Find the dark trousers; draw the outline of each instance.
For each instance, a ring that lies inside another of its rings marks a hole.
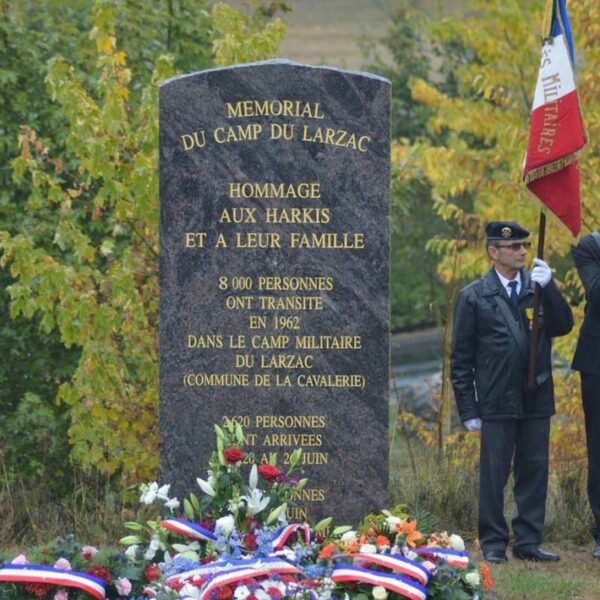
[[[591,509],[595,520],[595,524],[591,533],[596,541],[600,541],[600,375],[590,374],[581,372],[581,379],[582,399],[585,418],[585,422],[588,458],[588,496]]]
[[[544,519],[548,477],[548,462],[550,418],[539,419],[512,419],[483,422],[481,433],[479,506],[479,540],[483,551],[505,550],[509,539],[509,530],[504,515],[504,490],[509,476],[512,462],[514,474],[514,494],[518,512],[512,523],[515,538],[514,547],[522,548],[541,544]]]

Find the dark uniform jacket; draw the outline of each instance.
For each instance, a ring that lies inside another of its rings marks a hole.
[[[600,376],[600,249],[592,234],[582,237],[578,245],[572,248],[572,255],[586,293],[585,317],[580,332],[572,365],[572,369]]]
[[[551,337],[563,335],[569,332],[573,325],[572,312],[552,279],[542,291],[543,320],[540,332],[536,366],[536,389],[533,397],[525,399],[528,369],[530,328],[527,308],[533,308],[534,289],[528,270],[521,270],[521,288],[517,308],[512,304],[494,268],[487,275],[465,287],[458,295],[454,318],[451,364],[451,376],[460,418],[463,422],[478,417],[487,420],[547,417],[555,413],[551,363]]]

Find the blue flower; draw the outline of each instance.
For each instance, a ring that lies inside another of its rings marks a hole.
[[[172,562],[168,563],[162,563],[159,565],[162,571],[165,575],[167,577],[177,574],[189,571],[199,567],[199,563],[193,560],[187,558],[181,557],[176,557]]]

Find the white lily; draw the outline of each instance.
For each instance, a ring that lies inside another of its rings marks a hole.
[[[142,493],[140,497],[140,502],[147,505],[152,504],[155,500],[157,496],[159,490],[158,485],[156,481],[149,484],[141,484],[140,489]]]
[[[204,480],[200,478],[196,479],[198,485],[205,494],[214,497],[216,494],[216,492],[211,484],[209,480]]]
[[[268,497],[263,497],[263,492],[257,488],[253,488],[249,496],[245,495],[240,498],[242,500],[246,503],[247,509],[247,514],[250,518],[254,516],[263,510],[267,507],[270,501]]]
[[[170,484],[165,484],[158,489],[156,493],[157,498],[164,501],[170,500],[169,499],[168,495],[170,487]]]
[[[180,506],[180,503],[177,498],[172,498],[165,502],[165,507],[169,508],[172,511]]]
[[[152,536],[150,543],[143,557],[147,560],[152,560],[156,554],[159,549],[161,549],[162,544],[156,536]]]
[[[258,472],[256,464],[253,464],[250,472],[249,479],[249,486],[251,490],[253,490],[257,487],[258,479]]]

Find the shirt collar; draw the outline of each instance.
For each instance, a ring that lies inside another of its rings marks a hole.
[[[512,280],[510,280],[505,277],[495,269],[496,273],[498,276],[503,286],[507,291],[510,295],[510,289],[507,284],[511,281],[517,281],[517,293],[519,293],[521,288],[521,274],[518,270],[516,277]]]

